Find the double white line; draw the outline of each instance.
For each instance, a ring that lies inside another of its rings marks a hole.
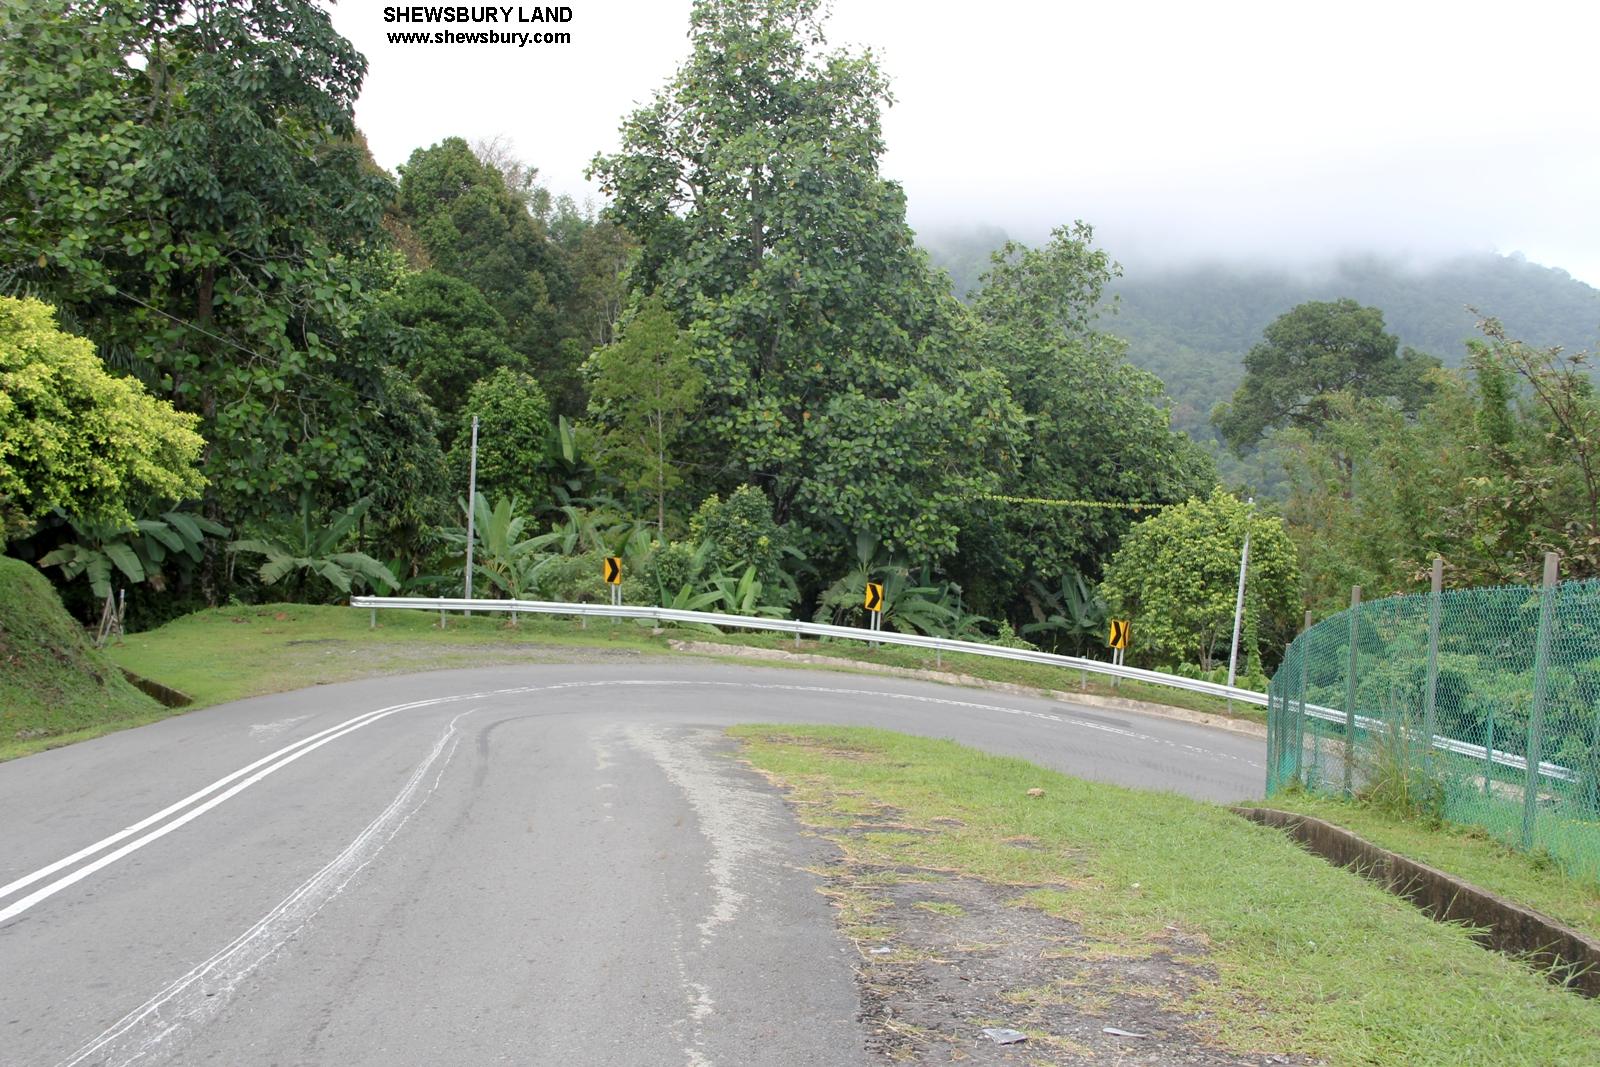
[[[477,694],[460,694],[394,705],[359,715],[286,746],[210,784],[184,798],[122,830],[0,887],[0,902],[72,867],[69,872],[0,908],[0,924],[12,920],[48,898],[189,823],[268,776],[317,749],[366,726],[400,712],[490,696],[528,692],[540,687],[530,687]]]

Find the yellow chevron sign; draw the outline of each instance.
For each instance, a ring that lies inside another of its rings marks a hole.
[[[883,584],[868,582],[866,586],[864,601],[864,608],[869,611],[878,612],[882,610],[884,601]]]
[[[1125,650],[1129,644],[1130,620],[1112,619],[1109,623],[1108,645],[1113,648]]]
[[[620,585],[622,581],[622,561],[620,557],[614,556],[604,557],[603,566],[603,577],[606,584],[613,585]]]

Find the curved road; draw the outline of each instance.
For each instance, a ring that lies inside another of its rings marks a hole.
[[[730,758],[722,726],[759,721],[865,724],[952,739],[1090,778],[1226,801],[1259,795],[1263,773],[1261,741],[1187,723],[947,686],[816,672],[675,663],[620,666],[541,666],[432,673],[323,687],[221,706],[0,765],[0,1065],[603,1064],[765,1065],[866,1063],[851,956],[808,869],[826,858],[760,777]]]

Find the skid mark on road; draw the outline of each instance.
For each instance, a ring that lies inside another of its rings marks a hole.
[[[457,723],[474,709],[456,715],[394,799],[341,853],[230,944],[176,980],[62,1062],[61,1067],[76,1067],[92,1058],[103,1067],[122,1067],[159,1051],[172,1036],[191,1031],[219,1011],[245,978],[297,934],[383,850],[436,790],[460,740]],[[438,769],[428,784],[429,771],[437,764]]]

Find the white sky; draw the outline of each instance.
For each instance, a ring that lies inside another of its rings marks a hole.
[[[928,228],[994,223],[1027,240],[1078,217],[1095,224],[1101,244],[1132,266],[1214,257],[1304,263],[1343,251],[1379,251],[1426,259],[1461,251],[1515,251],[1600,286],[1600,2],[1416,0],[1294,2],[1103,0],[1099,3],[929,0],[834,0],[830,44],[874,47],[897,100],[886,116],[884,173],[906,187],[912,224]],[[615,149],[618,121],[663,84],[687,53],[688,0],[571,0],[570,46],[389,45],[381,0],[345,0],[333,9],[336,26],[366,54],[372,67],[356,115],[380,163],[391,168],[443,136],[507,137],[555,192],[594,197],[582,171],[596,151]]]

